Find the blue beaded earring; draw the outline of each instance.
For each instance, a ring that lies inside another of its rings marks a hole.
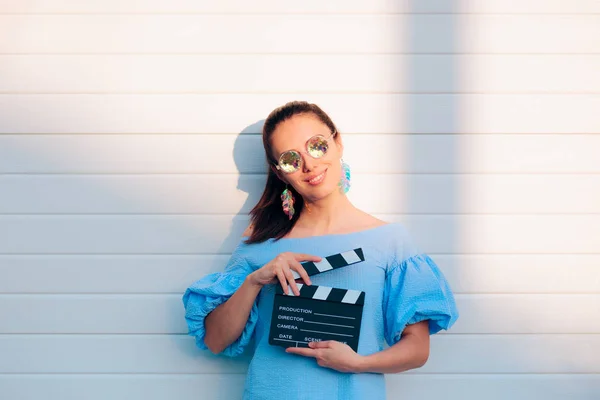
[[[348,192],[350,188],[351,184],[350,182],[351,178],[350,168],[348,164],[343,161],[343,159],[339,159],[342,167],[342,175],[338,185],[340,188],[340,192],[344,193],[344,194]]]

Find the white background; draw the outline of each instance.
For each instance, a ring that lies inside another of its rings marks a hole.
[[[316,102],[331,115],[342,133],[354,178],[350,198],[356,205],[388,221],[403,221],[419,245],[439,264],[455,292],[461,317],[451,331],[432,336],[430,359],[424,368],[387,377],[389,399],[583,400],[600,398],[600,2],[589,0],[392,1],[388,0],[283,1],[123,0],[0,0],[0,399],[239,399],[248,359],[228,359],[197,350],[184,322],[181,296],[188,285],[205,274],[222,269],[247,222],[247,213],[261,194],[265,171],[259,123],[273,108],[295,98]]]

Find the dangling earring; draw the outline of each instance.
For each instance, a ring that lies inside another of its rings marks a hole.
[[[292,192],[287,187],[287,183],[286,185],[286,189],[282,192],[281,196],[283,212],[289,217],[289,220],[291,220],[295,212],[294,207],[294,198]]]
[[[304,202],[304,206],[303,206],[309,214],[311,213],[311,209],[306,201]]]
[[[350,188],[351,184],[350,182],[351,178],[350,168],[348,164],[343,161],[343,159],[339,159],[342,167],[342,175],[338,185],[340,188],[340,192],[344,193],[344,194],[348,192]]]

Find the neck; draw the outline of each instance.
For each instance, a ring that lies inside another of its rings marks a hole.
[[[321,235],[336,232],[347,223],[348,216],[356,209],[345,195],[336,190],[326,197],[315,201],[310,201],[305,199],[304,207],[295,225],[296,227],[313,235]]]

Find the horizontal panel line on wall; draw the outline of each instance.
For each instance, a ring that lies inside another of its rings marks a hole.
[[[267,173],[241,172],[223,172],[219,171],[215,172],[151,172],[145,173],[126,171],[121,172],[21,172],[6,172],[0,173],[0,177],[5,176],[26,176],[30,177],[47,176],[86,176],[90,177],[117,176],[141,176],[145,177],[162,176],[243,176],[266,177]],[[575,177],[581,175],[588,175],[599,176],[600,172],[591,171],[571,172],[471,172],[473,173],[465,172],[397,172],[388,172],[377,171],[365,173],[354,173],[353,176],[360,175],[390,175],[407,176],[411,175],[428,176],[531,176],[570,176]]]
[[[19,332],[12,333],[0,332],[0,337],[21,336],[28,336],[26,337],[35,336],[83,336],[87,337],[92,336],[112,336],[116,337],[129,336],[138,336],[142,337],[153,336],[159,337],[163,336],[190,336],[186,333],[177,333],[173,332],[169,333],[138,333],[140,332],[132,333],[99,333],[95,332],[89,333],[41,333]],[[589,333],[577,333],[577,335],[586,335]],[[515,333],[510,335],[521,335],[517,333]]]
[[[458,372],[454,373],[450,372],[425,372],[411,371],[409,376],[458,376],[469,377],[473,376],[482,377],[511,376],[517,377],[526,376],[541,376],[568,377],[572,375],[595,377],[599,376],[600,372],[596,373],[592,372],[522,372],[518,373],[506,372],[489,373],[487,372],[474,372],[466,373]],[[125,376],[172,376],[170,375],[197,377],[198,373],[159,372],[155,373],[147,372],[121,372],[117,373],[109,372],[104,373],[100,372],[95,372],[91,373],[85,372],[20,372],[16,373],[12,372],[1,372],[0,377],[5,376],[112,376],[116,377]],[[229,372],[225,371],[219,372],[212,372],[208,371],[200,373],[203,375],[217,375],[240,376],[246,376],[246,373],[238,372]],[[387,374],[396,377],[396,374]]]
[[[167,297],[180,298],[183,294],[184,290],[176,292],[108,292],[104,293],[100,292],[83,292],[79,293],[75,292],[62,293],[58,292],[48,293],[25,292],[21,293],[14,292],[8,293],[0,293],[0,300],[13,298],[17,299],[22,298],[31,299],[82,298],[86,299],[105,298],[113,300],[116,298],[126,299],[155,298]],[[592,297],[596,297],[600,292],[574,292],[528,293],[524,292],[512,293],[508,292],[504,293],[497,292],[489,293],[484,292],[480,293],[474,292],[464,293],[453,291],[454,295],[456,299],[477,299],[510,298],[540,298],[540,297],[552,299],[554,297],[581,298],[586,299]]]
[[[104,258],[121,257],[128,258],[140,256],[155,256],[169,258],[173,256],[187,258],[191,258],[205,256],[218,256],[231,255],[231,253],[212,253],[208,252],[202,253],[132,253],[127,254],[115,253],[79,253],[75,254],[71,253],[38,253],[34,254],[24,253],[13,253],[0,255],[0,256],[10,258],[15,257],[32,258],[62,256],[67,256],[70,258],[76,258],[93,257]],[[429,255],[456,257],[465,256],[484,256],[493,255],[510,257],[515,256],[550,256],[555,255],[564,257],[565,253],[556,253],[548,252],[538,253],[534,252],[526,253],[501,253],[491,254],[487,253],[479,255],[470,253],[460,253],[432,252],[428,252]],[[581,253],[573,252],[568,255],[593,256],[588,253]]]
[[[5,338],[22,336],[25,337],[49,337],[53,338],[58,337],[70,337],[74,338],[79,337],[96,337],[100,338],[116,337],[114,338],[139,336],[140,337],[153,337],[162,338],[166,336],[180,337],[187,340],[188,338],[193,341],[193,336],[186,333],[0,333],[0,338]],[[452,336],[453,339],[461,337],[476,337],[480,336],[491,337],[526,337],[537,336],[563,338],[568,338],[573,336],[592,337],[599,337],[600,333],[595,332],[573,333],[546,333],[542,332],[526,333],[453,333],[450,331],[441,330],[440,333],[436,334],[435,338]]]
[[[145,297],[152,298],[170,297],[175,298],[183,294],[178,292],[176,293],[97,293],[99,292],[92,293],[87,292],[83,293],[0,293],[0,299],[13,297],[17,298],[21,297],[38,298],[54,298],[61,297],[66,298],[83,297],[87,299],[92,298],[112,298],[119,297],[125,299],[130,298],[137,299]],[[574,298],[584,298],[597,297],[595,293],[553,293],[455,293],[455,298],[460,299],[477,299],[500,298],[506,297],[517,298],[521,297],[525,298],[536,297],[551,298],[556,296]],[[600,308],[600,301],[598,303]]]
[[[0,297],[3,296],[139,296],[173,295],[174,296],[183,294],[183,292],[96,292],[54,292],[50,293],[46,292],[14,292],[6,293],[0,292]],[[593,295],[600,294],[600,289],[597,291],[584,291],[572,292],[552,291],[551,293],[545,292],[495,292],[491,293],[485,292],[475,292],[471,291],[467,293],[455,291],[453,291],[455,296],[476,296],[495,295],[504,296],[523,295],[527,296],[548,295],[566,295],[570,296],[585,295]]]
[[[432,0],[413,1],[407,0],[394,1],[378,0],[367,2],[354,0],[346,1],[336,0],[325,2],[312,0],[300,2],[279,2],[271,0],[250,3],[238,0],[229,0],[221,2],[176,0],[168,2],[127,0],[123,1],[107,0],[100,2],[61,1],[47,2],[31,1],[9,2],[0,5],[0,9],[6,13],[31,14],[75,13],[80,14],[110,13],[129,14],[143,13],[148,14],[165,13],[252,14],[270,14],[274,13],[289,14],[374,14],[397,14],[401,13],[428,14],[455,13],[484,14],[563,14],[596,13],[600,11],[598,3],[592,0],[581,0],[569,2],[533,0],[525,2],[509,2],[497,0],[482,2],[443,2]]]
[[[212,252],[190,253],[158,253],[154,252],[144,253],[138,253],[134,252],[126,253],[115,253],[111,252],[101,253],[59,253],[61,252],[53,253],[42,252],[30,253],[0,253],[0,257],[5,256],[14,257],[12,256],[27,257],[52,256],[71,256],[75,257],[90,256],[104,257],[119,256],[206,256],[230,256],[231,252],[217,253]],[[558,256],[573,255],[589,256],[600,255],[600,251],[596,253],[584,252],[586,253],[576,252],[565,253],[547,252],[521,252],[517,253],[503,252],[493,253],[495,252],[475,253],[449,253],[427,252],[428,255],[433,256],[517,256],[550,256],[554,255]]]
[[[198,376],[198,373],[159,372],[155,373],[147,372],[140,373],[136,372],[122,372],[118,373],[108,372],[105,373],[101,372],[94,372],[92,373],[84,372],[18,372],[0,372],[0,377],[7,376],[88,376],[112,376],[119,377],[124,375],[129,376],[169,376],[173,375],[180,376]],[[219,372],[212,372],[203,372],[202,375],[241,375],[245,377],[246,373],[236,372],[229,372],[225,371]],[[561,373],[548,373],[546,374],[535,374],[538,375],[571,375],[571,373],[567,374]],[[596,375],[592,373],[581,373],[581,375]],[[452,374],[444,373],[439,375],[454,375]],[[485,374],[488,375],[497,375],[495,374]],[[433,374],[425,374],[429,376]],[[467,374],[459,374],[463,376]]]
[[[294,94],[307,95],[434,95],[492,95],[496,96],[507,95],[520,95],[559,96],[563,95],[576,96],[580,95],[584,96],[600,94],[599,91],[519,91],[513,92],[475,91],[384,91],[362,90],[364,91],[298,91]],[[163,95],[167,96],[176,95],[180,96],[195,95],[287,95],[290,91],[263,91],[259,92],[249,91],[217,91],[213,92],[209,91],[112,91],[108,92],[96,91],[68,92],[43,92],[21,91],[17,92],[7,91],[0,91],[0,95],[6,95],[23,96],[27,95],[54,96],[96,96],[109,95],[122,96],[138,95],[159,96]]]
[[[357,91],[304,91],[300,90],[295,93],[302,95],[396,95],[400,94],[405,95],[412,95],[416,94],[425,95],[482,95],[491,94],[498,95],[502,94],[509,95],[547,95],[551,96],[562,95],[591,95],[600,94],[599,91],[592,90],[588,91],[584,90],[574,91],[526,91],[510,92],[504,91],[500,92],[494,91],[409,91],[375,91],[371,90]],[[167,95],[212,95],[235,94],[253,95],[276,94],[286,94],[290,91],[263,91],[259,92],[249,91],[220,91],[216,92],[206,91],[105,91],[59,92],[20,91],[18,92],[8,91],[0,91],[0,95],[108,95],[150,95],[154,96]]]
[[[467,372],[421,372],[417,370],[406,371],[412,376],[437,376],[441,377],[448,376],[456,377],[460,376],[467,377],[475,376],[480,377],[512,376],[516,377],[527,376],[541,376],[568,377],[573,375],[595,377],[599,376],[600,372],[581,372],[577,371],[571,372],[521,372],[517,373],[511,372]],[[174,372],[120,372],[116,373],[112,372],[74,372],[1,372],[0,377],[5,376],[107,376],[150,376],[154,377],[159,376],[185,376],[196,377],[200,373]],[[209,371],[202,371],[200,375],[217,375],[240,376],[247,376],[246,372],[226,371],[219,371],[215,372]],[[400,376],[397,374],[386,374],[394,379]]]
[[[360,56],[397,55],[500,55],[522,55],[526,53],[512,52],[411,52],[337,52],[333,53],[329,52],[309,52],[305,53],[295,52],[285,52],[280,52],[177,52],[168,53],[162,52],[97,52],[93,53],[65,52],[24,52],[20,53],[6,52],[0,52],[0,56],[94,56],[103,55],[114,56],[148,55],[155,56],[159,55],[170,56],[180,56],[193,55],[212,56],[237,55],[276,56],[280,55],[289,56],[299,56],[312,55],[319,56],[338,55],[342,56],[347,55],[351,56],[355,55]],[[600,55],[600,52],[592,51],[579,52],[574,51],[572,52],[536,52],[530,54],[543,56],[546,55],[569,56],[596,55]]]
[[[79,133],[69,132],[60,133],[50,132],[0,132],[0,136],[75,136],[79,137],[100,135],[105,136],[119,136],[123,135],[130,136],[165,136],[172,135],[183,136],[232,135],[247,137],[261,137],[261,133],[216,133],[212,134],[204,132],[181,132],[173,133],[151,132],[115,132],[97,131],[95,132],[83,132]],[[421,136],[438,136],[442,135],[455,136],[496,136],[500,135],[505,136],[516,136],[529,135],[544,136],[548,135],[568,137],[570,135],[577,135],[600,136],[600,130],[597,132],[581,132],[573,131],[568,133],[558,132],[509,132],[505,133],[487,132],[438,132],[434,133],[430,132],[380,132],[374,134],[385,136],[404,136],[408,137],[416,135]],[[342,133],[345,136],[357,136],[371,134],[371,132],[365,132],[354,131]]]
[[[444,15],[459,16],[463,15],[496,16],[554,16],[558,15],[565,16],[581,16],[600,15],[600,13],[594,12],[542,12],[538,11],[534,12],[466,12],[462,11],[452,12],[374,12],[351,11],[347,12],[342,11],[328,12],[262,12],[196,12],[192,11],[168,12],[131,12],[122,11],[118,12],[0,12],[0,16],[60,16],[64,15],[71,16],[130,16],[139,15],[162,16],[185,16],[189,15],[196,16],[305,16],[388,16],[433,15]]]
[[[23,217],[24,216],[70,216],[137,216],[208,216],[212,215],[217,216],[230,216],[233,214],[215,212],[208,214],[190,214],[168,213],[139,214],[135,213],[112,213],[34,213],[22,214],[0,213],[0,217],[15,216]],[[583,213],[574,212],[568,213],[559,213],[549,212],[547,213],[438,213],[430,213],[426,214],[414,213],[397,214],[404,216],[541,216],[600,216],[600,212],[596,213],[591,213],[587,212]],[[593,253],[585,253],[588,254],[595,254]],[[244,213],[243,216],[248,215]],[[484,253],[488,254],[492,253]]]
[[[85,213],[0,213],[1,217],[19,217],[56,216],[82,217],[91,216],[136,216],[194,216],[198,217],[219,216],[219,217],[226,216],[232,217],[243,216],[248,216],[247,212],[238,214],[213,212],[209,213],[118,213],[111,212],[107,213],[91,213],[87,212]],[[391,217],[413,216],[504,216],[508,217],[513,216],[585,216],[599,216],[600,212],[596,213],[584,212],[558,212],[536,213],[526,212],[528,213],[460,213],[409,213],[385,214]]]
[[[203,92],[195,93],[191,92],[175,93],[148,92],[136,93],[126,93],[84,92],[66,93],[62,92],[58,93],[0,93],[3,96],[16,96],[25,98],[29,96],[53,96],[57,97],[80,96],[127,96],[146,95],[154,97],[169,96],[178,95],[184,97],[194,96],[199,97],[211,95],[236,96],[261,95],[283,95],[296,96],[296,92],[292,93],[289,91],[280,91],[272,93],[262,92],[247,92],[233,91],[228,93],[214,92]],[[441,96],[460,97],[463,93],[457,92],[403,92],[399,93],[391,92],[384,92],[362,91],[353,93],[343,92],[313,92],[309,94],[322,95],[339,95],[354,94],[360,97],[367,97],[384,96],[392,94],[409,94],[416,98],[421,98],[427,96]],[[479,93],[464,93],[476,95],[479,97],[491,97],[514,96],[530,96],[530,93],[514,92],[515,93],[507,92],[498,93],[483,92]],[[570,93],[566,92],[542,93],[535,93],[536,97],[542,98],[545,96],[553,97],[568,96],[577,96],[588,97],[590,93],[583,93],[578,91]]]
[[[17,336],[34,337],[55,337],[60,336],[83,337],[97,336],[110,337],[168,337],[186,337],[191,336],[186,333],[30,333],[24,332],[8,333],[0,332],[0,338]],[[524,337],[539,336],[546,337],[570,335],[587,336],[597,336],[598,332],[562,332],[548,333],[542,332],[520,333],[511,332],[509,333],[487,333],[483,332],[473,333],[455,333],[451,330],[447,332],[442,330],[436,335],[447,337],[449,336],[454,337],[491,337],[507,337],[505,336]]]

